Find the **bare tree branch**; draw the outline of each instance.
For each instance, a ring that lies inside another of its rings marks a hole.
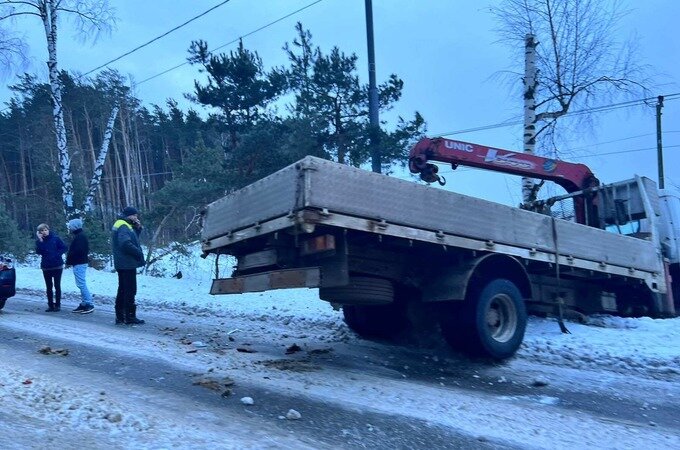
[[[531,33],[539,44],[536,48],[536,65],[538,69],[538,84],[535,91],[537,121],[543,124],[537,127],[537,136],[547,132],[551,138],[537,140],[538,150],[545,153],[553,144],[558,119],[566,115],[575,107],[585,111],[594,104],[609,101],[621,96],[648,96],[647,86],[651,83],[647,75],[649,69],[637,60],[634,38],[618,41],[613,37],[620,34],[618,27],[621,18],[627,13],[619,0],[502,0],[498,6],[491,9],[492,14],[498,19],[500,37],[520,56],[524,49],[523,45],[526,34]],[[572,125],[577,126],[586,118],[580,115]]]
[[[14,17],[25,15],[34,15],[40,17],[38,13],[27,11],[23,12],[21,12],[9,13],[3,16],[0,16],[0,21]]]

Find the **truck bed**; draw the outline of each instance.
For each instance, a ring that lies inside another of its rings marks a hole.
[[[458,237],[463,242],[477,242],[480,248],[491,251],[512,248],[528,258],[545,259],[547,255],[557,254],[579,267],[608,272],[613,266],[635,277],[636,270],[646,272],[641,278],[660,272],[660,259],[652,242],[607,231],[500,204],[343,165],[309,156],[209,205],[203,217],[202,244],[203,252],[228,252],[228,246],[259,233],[266,233],[293,226],[295,214],[305,210],[322,211],[325,223],[333,225],[333,218],[338,217],[337,226],[352,227],[352,218],[379,224],[374,231],[419,240],[440,241],[447,246]]]

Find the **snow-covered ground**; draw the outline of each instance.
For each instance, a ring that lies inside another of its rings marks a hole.
[[[532,445],[541,448],[617,447],[632,448],[646,439],[657,448],[678,448],[680,441],[673,432],[656,428],[645,431],[643,440],[635,428],[621,423],[602,427],[601,422],[584,416],[556,413],[518,406],[518,398],[511,396],[489,397],[482,394],[463,398],[445,389],[417,384],[404,385],[400,380],[378,380],[370,373],[324,370],[323,382],[311,380],[304,372],[295,370],[266,376],[268,383],[299,391],[312,398],[341,401],[359,408],[378,409],[444,426],[450,426],[472,435],[479,434],[481,422],[484,436],[525,446],[527,441],[514,437],[533,432]],[[659,392],[680,382],[680,319],[653,320],[649,318],[631,319],[600,316],[591,318],[588,324],[567,323],[571,334],[562,334],[554,320],[531,317],[523,346],[505,368],[552,367],[557,384],[568,385],[587,371],[589,378],[598,373],[595,383],[616,384],[618,377],[639,377]],[[239,331],[232,326],[261,323],[260,339],[277,344],[276,338],[289,329],[300,338],[300,342],[357,344],[361,342],[345,327],[340,313],[318,298],[317,291],[304,289],[215,297],[209,295],[214,260],[198,258],[169,263],[166,274],[182,270],[181,279],[138,276],[138,301],[140,318],[150,314],[188,314],[196,324],[214,325],[216,335]],[[0,434],[4,434],[10,418],[3,416],[3,410],[24,411],[12,421],[20,428],[24,418],[37,417],[34,408],[41,408],[40,420],[90,419],[90,429],[106,432],[109,437],[128,432],[155,433],[155,448],[173,447],[176,430],[156,424],[143,410],[136,414],[123,414],[112,397],[96,390],[90,396],[77,395],[45,373],[62,369],[47,367],[44,359],[9,358],[0,367],[0,391],[3,407],[0,411]],[[115,339],[100,344],[143,357],[164,357],[193,371],[220,363],[216,356],[201,355],[201,361],[186,362],[186,349],[171,351],[176,340],[170,329],[161,336],[135,335],[133,344],[120,349]],[[116,273],[88,269],[88,284],[95,297],[97,311],[111,310],[117,284]],[[43,296],[44,285],[41,272],[35,263],[17,267],[17,287],[21,294],[32,293]],[[62,285],[65,297],[62,310],[67,311],[79,303],[72,270],[64,270]],[[0,313],[0,326],[19,331],[37,326],[29,314],[8,321],[9,314]],[[262,361],[247,353],[239,355],[252,364],[241,364],[238,374],[246,379],[261,376]],[[82,329],[74,330],[69,339],[86,342],[99,331],[84,324]],[[59,323],[45,323],[39,325],[41,335],[57,337],[64,332]],[[539,396],[532,400],[539,404],[551,404],[556,398]],[[664,401],[677,404],[676,389]],[[542,437],[539,423],[554,431]],[[587,436],[578,433],[572,438],[572,430],[587,429]],[[424,351],[424,358],[432,361],[438,358]],[[622,394],[636,398],[644,393],[631,392]],[[216,445],[208,439],[200,442],[207,447]],[[570,430],[556,437],[554,429]],[[293,439],[288,446],[305,446]],[[268,447],[263,439],[254,448]],[[495,383],[508,382],[500,374]],[[543,383],[528,376],[527,383]],[[403,367],[404,378],[412,368]],[[256,436],[244,427],[244,435]],[[273,447],[287,446],[282,440]],[[231,330],[223,327],[227,318]],[[512,419],[524,415],[521,423]],[[159,433],[166,437],[158,441]]]
[[[629,372],[643,373],[651,376],[668,374],[680,376],[680,319],[623,318],[611,316],[589,317],[589,324],[568,323],[570,334],[562,334],[554,320],[531,317],[522,348],[518,353],[519,358],[577,368],[593,368],[602,367],[622,373]],[[214,272],[214,260],[211,256],[205,259],[184,258],[179,262],[171,261],[155,270],[167,274],[174,274],[181,270],[182,279],[138,275],[138,303],[141,310],[152,309],[185,310],[198,315],[228,315],[232,317],[263,317],[285,324],[303,323],[310,333],[316,332],[322,335],[333,329],[342,327],[342,314],[320,299],[316,289],[296,289],[247,294],[236,296],[211,296],[209,292]],[[90,290],[109,304],[117,289],[117,276],[109,270],[99,271],[89,268],[87,276]],[[37,264],[17,268],[17,288],[42,293],[44,289],[44,282]],[[72,296],[78,293],[71,270],[66,269],[62,279],[62,290]],[[220,273],[230,273],[227,259],[222,257]],[[201,254],[197,247],[190,254]]]

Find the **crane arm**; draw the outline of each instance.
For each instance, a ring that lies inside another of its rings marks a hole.
[[[580,192],[600,185],[599,181],[587,166],[538,156],[531,154],[511,151],[443,138],[423,138],[412,149],[409,156],[409,168],[411,172],[420,174],[421,179],[430,183],[435,181],[444,184],[442,178],[437,174],[438,168],[431,161],[451,164],[454,169],[460,165],[551,181],[561,186],[569,193]],[[574,207],[577,222],[596,226],[598,218],[594,216],[593,201],[587,201],[582,197],[574,197]]]
[[[412,149],[409,156],[409,168],[412,173],[419,173],[424,181],[430,182],[437,181],[437,171],[429,161],[448,163],[454,167],[461,166],[467,166],[522,176],[552,181],[561,186],[569,193],[578,191],[599,185],[599,181],[586,165],[546,158],[530,154],[494,148],[466,142],[440,138],[423,138]]]

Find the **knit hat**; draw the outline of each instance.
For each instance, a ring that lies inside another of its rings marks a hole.
[[[122,214],[125,218],[126,217],[133,215],[137,215],[138,213],[137,209],[131,206],[127,206],[122,210]]]
[[[81,219],[77,218],[69,221],[67,225],[69,231],[73,231],[82,229],[83,225],[83,221]]]

